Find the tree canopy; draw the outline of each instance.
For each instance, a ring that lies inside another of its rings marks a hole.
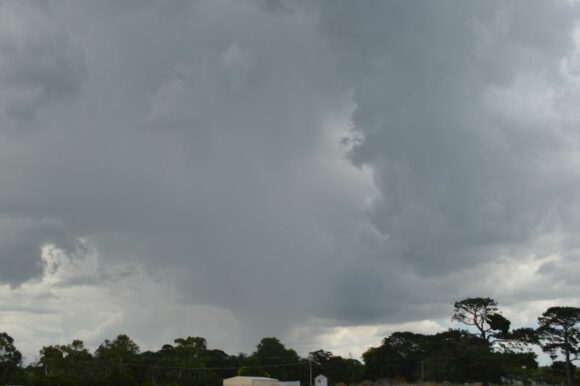
[[[491,346],[496,340],[505,338],[509,330],[511,322],[504,317],[499,310],[497,302],[490,298],[474,297],[476,298],[468,298],[454,303],[454,312],[451,320],[457,321],[466,325],[475,327],[481,340]]]
[[[549,307],[538,319],[538,333],[542,349],[550,354],[554,361],[560,353],[564,358],[564,367],[566,375],[566,382],[568,386],[572,386],[573,382],[572,361],[577,359],[580,351],[580,331],[579,327],[580,321],[580,308],[572,307]]]

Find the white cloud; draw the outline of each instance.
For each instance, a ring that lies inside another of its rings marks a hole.
[[[430,320],[423,320],[394,324],[361,325],[351,326],[341,326],[339,321],[313,319],[295,327],[284,337],[290,347],[295,347],[305,357],[309,352],[321,349],[346,357],[351,357],[361,360],[363,353],[370,347],[379,346],[383,338],[396,331],[410,331],[425,334],[433,334],[443,330],[442,326],[436,321]]]
[[[39,280],[28,282],[17,288],[0,287],[0,295],[4,299],[0,320],[4,330],[9,332],[16,340],[17,347],[24,353],[27,361],[34,361],[43,345],[68,343],[74,339],[83,339],[90,349],[95,349],[103,340],[112,338],[121,333],[128,333],[144,349],[158,350],[164,343],[171,343],[175,338],[192,335],[206,337],[210,345],[235,351],[239,349],[239,322],[230,311],[207,305],[184,304],[183,298],[172,283],[162,276],[149,273],[138,266],[123,266],[103,268],[95,251],[90,251],[84,256],[71,259],[65,252],[47,244],[43,249],[42,258],[45,263],[43,275]]]

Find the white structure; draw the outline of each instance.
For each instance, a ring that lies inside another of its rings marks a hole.
[[[276,379],[264,377],[244,376],[238,376],[230,378],[223,380],[223,386],[300,386],[300,381],[280,381]]]
[[[319,376],[315,377],[314,384],[313,386],[328,386],[328,378],[323,375],[317,375]]]
[[[279,381],[278,384],[280,386],[300,386],[300,381]]]
[[[242,376],[238,376],[230,378],[223,380],[223,386],[279,386],[279,381],[276,379],[264,377]]]

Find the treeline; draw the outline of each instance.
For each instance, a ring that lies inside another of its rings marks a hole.
[[[309,358],[301,358],[294,349],[286,348],[277,338],[271,337],[263,338],[251,355],[244,354],[230,355],[221,350],[208,348],[206,340],[201,337],[191,337],[175,339],[173,344],[165,344],[157,351],[141,351],[138,345],[127,335],[122,334],[111,340],[105,340],[92,354],[79,339],[67,345],[44,346],[40,351],[37,361],[25,367],[22,366],[22,356],[14,346],[13,339],[5,333],[0,333],[0,384],[43,386],[70,386],[77,385],[100,386],[170,385],[179,386],[221,386],[223,379],[239,375],[262,376],[272,377],[282,380],[300,380],[302,385],[309,385],[310,364],[317,373],[323,373],[338,381],[354,383],[360,379],[363,366],[358,360],[343,358],[321,350],[310,353]]]
[[[0,333],[0,384],[13,384],[37,386],[71,386],[78,385],[99,386],[130,385],[220,386],[223,379],[237,375],[267,376],[284,380],[300,380],[303,386],[309,384],[311,368],[314,375],[323,374],[328,377],[330,385],[367,383],[373,381],[396,383],[447,382],[455,383],[478,382],[482,384],[537,381],[544,383],[574,385],[576,368],[573,364],[580,352],[580,309],[573,307],[551,307],[538,318],[538,328],[511,329],[511,322],[502,315],[495,300],[488,298],[467,298],[454,304],[452,319],[462,327],[430,335],[407,332],[396,332],[385,338],[379,346],[370,348],[363,354],[363,362],[339,356],[323,350],[311,352],[306,358],[301,357],[292,349],[285,347],[277,338],[269,337],[261,340],[252,354],[231,355],[221,350],[208,348],[206,340],[201,337],[179,338],[155,351],[142,351],[130,337],[122,334],[111,340],[105,340],[92,354],[79,339],[68,344],[41,347],[36,361],[26,366],[22,365],[22,357],[9,334]],[[539,368],[535,353],[530,350],[537,346],[551,355],[553,366]]]

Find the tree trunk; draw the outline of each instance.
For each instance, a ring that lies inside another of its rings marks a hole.
[[[488,371],[488,367],[486,366],[484,374],[482,381],[482,386],[489,386],[489,380]]]
[[[567,386],[573,386],[573,380],[571,370],[571,363],[570,356],[569,341],[568,330],[566,327],[564,330],[564,339],[565,347],[564,351],[565,355],[565,366],[566,382]]]
[[[570,359],[570,355],[568,351],[566,351],[565,371],[566,373],[566,382],[567,386],[573,386],[573,381],[570,363],[571,363]]]

